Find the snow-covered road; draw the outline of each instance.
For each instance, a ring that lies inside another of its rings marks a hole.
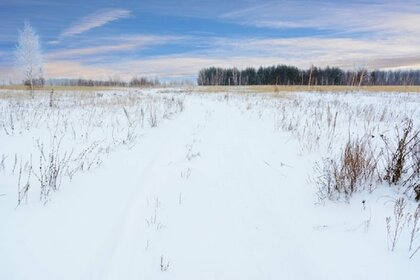
[[[1,214],[4,219],[0,228],[0,279],[197,279],[416,279],[415,272],[419,266],[419,259],[408,261],[403,255],[388,253],[384,242],[385,228],[382,221],[367,234],[361,227],[365,215],[357,199],[353,206],[331,205],[327,208],[316,204],[315,187],[307,179],[313,171],[313,157],[301,155],[298,143],[290,134],[276,130],[270,116],[262,116],[238,106],[239,100],[193,94],[185,99],[185,111],[173,119],[164,122],[141,137],[134,148],[111,154],[103,166],[74,179],[70,186],[63,187],[46,206],[34,204]]]

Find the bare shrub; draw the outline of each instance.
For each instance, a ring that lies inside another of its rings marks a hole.
[[[179,98],[172,97],[170,98],[164,98],[163,109],[163,118],[168,119],[173,115],[176,113],[181,112],[184,110],[184,102],[183,100]]]
[[[62,175],[66,168],[71,158],[72,153],[68,153],[66,152],[61,156],[60,151],[61,140],[58,140],[54,135],[53,139],[50,152],[45,156],[43,145],[39,145],[41,156],[40,155],[39,173],[34,172],[35,177],[37,178],[40,183],[41,192],[40,195],[40,201],[47,202],[52,191],[57,191],[61,184]]]
[[[353,141],[349,140],[342,152],[341,156],[338,160],[336,159],[328,158],[323,160],[322,165],[317,164],[316,169],[319,176],[316,181],[319,186],[318,196],[322,199],[327,198],[333,200],[338,200],[343,196],[348,199],[356,192],[364,188],[366,183],[370,184],[373,180],[375,172],[377,166],[377,162],[368,142],[364,140],[357,140]]]
[[[150,127],[155,128],[153,127],[157,127],[158,123],[157,111],[156,108],[152,107],[154,108],[150,108],[149,114],[149,118],[148,119]]]
[[[176,105],[179,111],[179,112],[183,112],[185,107],[184,102],[182,99],[176,99]]]
[[[30,187],[30,182],[32,171],[32,155],[30,161],[26,163],[24,167],[22,167],[22,160],[20,163],[19,173],[18,182],[18,202],[17,206],[20,206],[23,200],[27,203],[28,196],[28,192]],[[28,172],[26,183],[22,186],[21,187],[22,174],[25,169],[27,169],[27,174]]]
[[[101,157],[101,153],[106,152],[100,148],[100,141],[94,141],[93,143],[84,149],[76,156],[72,158],[66,166],[65,172],[71,182],[73,177],[77,172],[82,171],[86,171],[90,170],[94,166],[100,166],[102,163]]]
[[[420,140],[419,134],[420,132],[415,130],[411,119],[404,120],[404,127],[402,130],[398,127],[396,127],[396,140],[394,141],[389,140],[386,136],[382,135],[381,136],[385,144],[385,149],[383,153],[384,169],[384,174],[383,178],[391,185],[395,185],[400,183],[407,188],[406,192],[414,192],[417,200],[420,200]]]
[[[127,134],[126,139],[123,140],[123,144],[127,144],[126,145],[134,142],[136,138],[136,134],[135,132],[137,124],[134,119],[132,121],[129,113],[125,107],[123,109],[127,122]]]
[[[390,251],[394,251],[399,238],[407,220],[404,210],[407,204],[404,198],[403,197],[396,199],[394,206],[394,219],[392,220],[391,216],[390,216],[386,218],[387,240],[388,244],[388,248]]]
[[[411,226],[410,233],[410,239],[409,250],[411,251],[413,247],[413,244],[415,240],[418,236],[420,231],[420,223],[419,225],[420,219],[420,204],[419,204],[416,209],[414,213],[409,217],[409,226]]]
[[[49,106],[50,108],[54,107],[54,90],[53,88],[50,92],[49,97]]]
[[[407,187],[407,191],[410,192],[412,191],[416,200],[416,201],[420,202],[420,145],[417,140],[415,144],[411,153],[411,165],[409,169],[411,172],[408,177],[404,182],[403,185]]]
[[[13,136],[15,131],[15,122],[12,113],[10,113],[8,117],[8,121],[3,121],[3,123],[2,125],[4,130],[6,134],[6,135]]]
[[[142,129],[144,126],[144,121],[145,113],[143,108],[141,108],[140,111],[139,118],[141,125]]]

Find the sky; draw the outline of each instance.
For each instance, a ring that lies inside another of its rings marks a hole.
[[[18,32],[28,20],[41,38],[45,78],[89,78],[100,79],[117,78],[128,80],[134,76],[156,77],[169,80],[194,80],[200,68],[212,66],[241,68],[285,64],[308,68],[312,65],[324,67],[328,65],[351,69],[420,69],[420,0],[279,0],[275,1],[251,0],[87,0],[80,1],[63,0],[0,0],[0,84],[18,78],[14,60],[14,52],[16,48]]]

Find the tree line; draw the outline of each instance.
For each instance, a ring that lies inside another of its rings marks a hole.
[[[83,78],[77,79],[54,79],[46,81],[45,84],[52,86],[70,86],[93,87],[132,87],[155,86],[160,86],[161,84],[158,78],[153,78],[155,79],[144,77],[134,77],[128,82],[122,80],[118,78],[110,78],[107,80],[81,79]]]
[[[390,71],[378,70],[371,71],[364,69],[356,70],[352,71],[348,70],[343,70],[337,67],[331,67],[321,68],[312,66],[310,69],[300,69],[294,66],[282,65],[276,65],[278,66],[260,67],[258,69],[250,67],[242,70],[235,68],[221,68],[211,67],[200,70],[198,75],[197,82],[198,85],[345,85],[349,86],[376,85],[420,85],[420,70],[388,70]]]

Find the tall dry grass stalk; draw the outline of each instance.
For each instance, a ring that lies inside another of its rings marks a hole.
[[[340,158],[336,159],[332,158],[328,158],[324,160],[322,165],[318,165],[316,169],[320,175],[319,176],[316,181],[319,186],[318,194],[321,199],[327,198],[332,200],[336,200],[344,197],[347,201],[355,192],[366,189],[367,186],[371,187],[376,173],[377,161],[371,148],[368,141],[359,139],[353,141],[349,139],[341,154]]]

